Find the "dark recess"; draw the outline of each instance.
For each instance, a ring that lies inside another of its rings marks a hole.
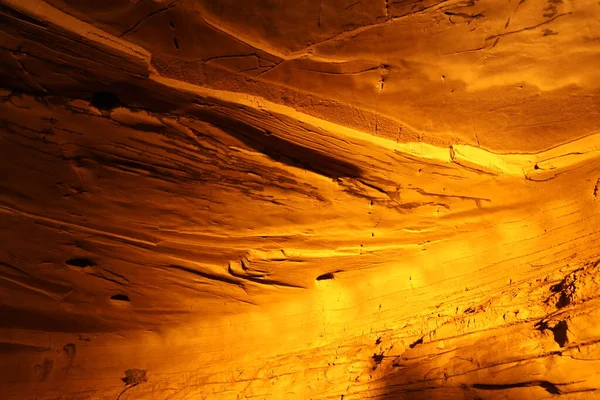
[[[566,293],[567,285],[566,279],[563,279],[561,282],[551,287],[551,291],[555,293],[560,293],[559,299],[557,300],[556,305],[555,303],[556,308],[562,308],[570,304],[570,300]]]
[[[549,330],[552,332],[554,340],[560,347],[564,347],[568,341],[568,337],[567,333],[568,329],[568,325],[566,321],[560,321],[553,327],[549,327],[547,322],[542,321],[535,324],[535,329],[541,331]]]
[[[101,110],[107,111],[115,108],[120,105],[120,100],[118,96],[114,93],[110,92],[101,91],[99,92],[93,92],[91,99],[91,105]]]
[[[68,265],[82,268],[91,267],[95,265],[95,263],[91,259],[85,258],[72,258],[64,262]]]
[[[316,278],[317,281],[325,280],[329,280],[334,279],[334,274],[332,273],[326,273],[321,275]]]
[[[383,353],[378,354],[374,353],[376,354],[373,354],[372,358],[375,364],[378,365],[383,361],[384,357]]]
[[[422,337],[413,343],[409,345],[409,348],[414,348],[418,345],[423,343],[423,337]]]
[[[548,381],[530,381],[526,382],[507,384],[473,384],[472,387],[476,389],[487,390],[504,390],[513,388],[528,387],[532,387],[537,386],[542,388],[551,394],[561,394],[561,392],[556,385]]]
[[[123,294],[118,294],[116,295],[110,296],[111,300],[122,301],[129,302],[130,300],[128,296]]]
[[[552,330],[555,342],[561,347],[563,347],[567,344],[568,340],[567,334],[568,326],[566,321],[560,321]]]

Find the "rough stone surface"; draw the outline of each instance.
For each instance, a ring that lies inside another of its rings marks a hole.
[[[391,1],[309,0],[303,2],[208,0],[0,0],[0,399],[80,399],[434,399],[600,399],[600,75],[600,4],[570,0]]]

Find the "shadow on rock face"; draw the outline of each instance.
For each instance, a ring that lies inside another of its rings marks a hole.
[[[496,384],[479,382],[494,380],[491,375],[488,380],[482,374],[477,382],[465,382],[465,376],[457,378],[460,382],[455,382],[452,378],[427,380],[427,371],[423,371],[422,381],[408,380],[401,375],[395,375],[388,379],[388,383],[384,392],[377,396],[377,400],[493,400],[497,399],[520,400],[527,400],[552,397],[563,394],[558,386],[546,380],[530,380],[515,378],[515,383]]]
[[[294,129],[297,135],[309,134],[307,128],[300,124],[291,123],[288,127],[282,116],[272,118],[270,122],[259,120],[266,115],[254,114],[249,118],[258,121],[256,125],[240,120],[239,116],[227,114],[231,105],[216,101],[208,101],[191,94],[164,87],[154,82],[149,81],[138,85],[134,83],[124,82],[117,85],[96,85],[96,91],[90,94],[91,104],[100,110],[106,112],[120,106],[146,110],[152,112],[180,114],[183,108],[188,115],[215,126],[252,149],[264,154],[273,160],[287,165],[308,170],[333,179],[344,178],[359,178],[363,172],[360,167],[326,153],[326,149],[322,152],[282,138],[278,131],[285,129]],[[325,149],[331,147],[330,143],[317,143],[310,143],[316,147]],[[239,112],[239,107],[232,107],[232,113]],[[282,123],[280,127],[270,126],[277,122]],[[329,140],[324,135],[323,140]]]
[[[360,177],[362,173],[361,169],[357,166],[324,153],[297,144],[279,137],[273,132],[227,116],[221,113],[207,112],[201,114],[201,119],[212,124],[256,151],[261,152],[273,160],[287,165],[305,169],[333,179],[345,177],[356,178]]]
[[[411,388],[403,388],[390,386],[387,388],[388,392],[384,393],[377,397],[377,400],[479,400],[487,398],[479,395],[465,388],[436,386],[430,383],[424,383],[420,389],[415,387]]]

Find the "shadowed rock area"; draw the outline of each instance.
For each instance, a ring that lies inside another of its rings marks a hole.
[[[63,400],[203,399],[466,400],[600,399],[600,28],[600,3],[570,0],[378,1],[328,0],[290,2],[263,0],[0,0],[0,399]]]

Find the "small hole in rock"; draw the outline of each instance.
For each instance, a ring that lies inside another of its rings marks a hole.
[[[329,280],[334,279],[334,274],[332,273],[326,273],[321,275],[316,278],[317,281],[325,280]]]
[[[177,50],[179,50],[179,46],[177,38],[173,38],[173,42],[174,46]]]
[[[566,321],[560,321],[552,330],[555,342],[561,347],[564,347],[568,342],[568,337],[567,333],[568,329],[568,326]]]
[[[378,365],[383,361],[384,357],[383,353],[378,354],[374,353],[376,354],[373,354],[372,358],[375,364]]]
[[[111,300],[120,301],[122,301],[129,302],[130,300],[128,296],[123,294],[118,294],[110,297]]]
[[[147,381],[146,370],[140,369],[129,369],[125,371],[126,376],[120,379],[127,385],[136,385]]]
[[[119,106],[120,102],[119,97],[115,93],[109,92],[93,92],[91,100],[91,105],[101,110],[111,110]]]
[[[91,267],[95,265],[93,261],[87,258],[72,258],[64,262],[68,265],[82,268]]]
[[[423,344],[423,337],[422,337],[416,341],[408,346],[410,347],[408,348],[412,348],[411,349],[416,347],[417,345],[422,344]]]
[[[171,28],[175,28],[175,23],[172,21],[170,21],[169,24]]]

